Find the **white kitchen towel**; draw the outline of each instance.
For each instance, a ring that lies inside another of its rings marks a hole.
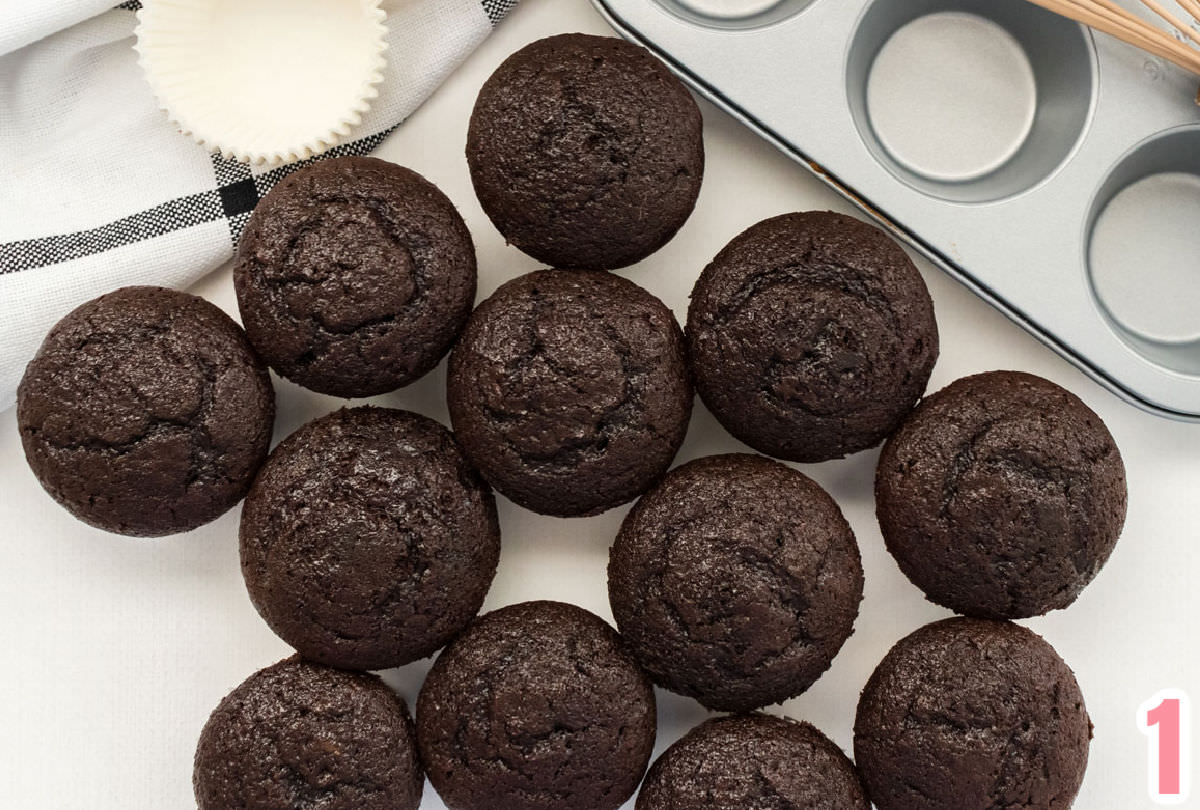
[[[305,163],[261,171],[211,154],[172,127],[145,83],[133,49],[136,1],[100,12],[96,0],[0,0],[0,411],[12,406],[23,369],[50,327],[77,304],[130,283],[186,287],[231,258],[242,228],[256,203],[281,177]],[[383,0],[388,14],[388,64],[380,94],[350,141],[321,157],[368,153],[417,108],[483,39],[518,0]]]

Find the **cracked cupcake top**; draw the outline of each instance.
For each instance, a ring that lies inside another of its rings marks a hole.
[[[451,356],[448,377],[448,402],[451,419],[464,450],[492,485],[515,502],[543,514],[574,516],[596,514],[638,496],[665,472],[683,440],[691,412],[692,392],[684,358],[682,335],[671,312],[660,301],[630,281],[607,273],[543,270],[510,280],[475,310]]]
[[[439,656],[421,691],[417,711],[417,731],[421,755],[431,781],[447,806],[462,810],[615,810],[633,794],[649,760],[656,733],[655,699],[650,683],[628,654],[618,634],[601,619],[580,608],[558,602],[528,602],[501,609],[479,618]]]
[[[782,701],[802,693],[825,671],[853,628],[863,590],[863,574],[855,538],[835,502],[813,480],[779,463],[757,456],[735,454],[702,458],[675,469],[639,501],[626,518],[609,556],[609,593],[614,616],[633,653],[659,686],[693,697],[715,710],[742,711]]]
[[[63,318],[51,331],[27,368],[18,391],[18,424],[29,465],[47,491],[79,519],[105,530],[129,535],[157,536],[191,530],[220,516],[243,497],[268,450],[274,418],[274,395],[267,372],[237,324],[214,305],[189,294],[153,287],[126,287],[84,304]]]
[[[898,426],[923,393],[938,353],[938,334],[931,300],[919,273],[900,246],[878,229],[852,218],[827,211],[785,214],[760,222],[733,239],[704,270],[693,289],[687,324],[688,348],[699,395],[728,432],[760,452],[792,461],[817,462],[840,457],[877,445]]]
[[[644,48],[614,38],[568,33],[535,42],[512,54],[483,85],[471,116],[466,151],[475,190],[486,213],[509,242],[544,263],[568,269],[615,269],[633,264],[664,246],[688,218],[698,197],[704,168],[701,113],[685,86]]]
[[[415,381],[436,366],[456,337],[474,304],[477,271],[473,243],[464,222],[448,198],[416,172],[375,158],[347,157],[318,162],[285,178],[263,199],[248,222],[238,250],[234,279],[242,318],[251,341],[271,367],[289,379],[312,390],[344,397],[364,397],[384,393]]]
[[[857,810],[870,810],[858,774],[847,756],[831,741],[811,725],[773,716],[755,714],[714,718],[702,723],[665,751],[651,767],[640,790],[636,810]]]
[[[955,617],[927,625],[898,642],[873,673],[862,694],[855,724],[855,759],[877,810],[974,810],[978,808],[1069,808],[1080,786],[1087,762],[1092,727],[1074,674],[1046,641],[1031,631],[1012,623]]]
[[[1103,421],[1076,396],[1047,380],[1020,372],[998,371],[963,378],[925,399],[885,446],[876,473],[877,514],[887,546],[906,575],[933,601],[960,613],[986,618],[1026,618],[1070,605],[1106,562],[1123,528],[1127,498],[1124,466],[1119,452]]]
[[[193,782],[198,810],[276,810],[319,807],[323,810],[418,810],[425,779],[417,755],[412,723],[405,703],[376,676],[341,671],[291,658],[255,673],[221,701],[204,726],[195,755]]]
[[[464,628],[479,610],[492,581],[500,552],[500,530],[492,492],[465,461],[451,433],[435,421],[409,412],[375,407],[339,411],[307,424],[280,443],[261,470],[243,508],[240,534],[242,569],[252,601],[274,631],[309,660],[350,669],[385,669],[428,657]]]

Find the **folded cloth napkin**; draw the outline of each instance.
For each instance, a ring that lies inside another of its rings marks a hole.
[[[242,228],[258,200],[282,177],[304,163],[263,171],[209,153],[171,125],[144,81],[133,47],[138,1],[112,7],[113,0],[59,0],[30,3],[23,0],[0,0],[0,411],[12,406],[23,369],[54,322],[80,303],[124,285],[145,283],[184,288],[231,258]],[[369,153],[416,108],[484,38],[518,0],[383,0],[388,14],[388,65],[380,92],[351,141],[335,148],[321,157]]]

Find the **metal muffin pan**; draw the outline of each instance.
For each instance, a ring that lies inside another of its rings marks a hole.
[[[1194,101],[1200,81],[1162,61],[1019,0],[592,0],[618,32],[654,52],[697,91],[744,122],[1046,344],[1123,398],[1156,414],[1200,422],[1200,218],[1190,228],[1179,212],[1200,204],[1200,110]],[[948,100],[923,96],[940,83],[958,89]],[[1195,199],[1175,205],[1194,179]],[[980,93],[956,81],[960,68]],[[955,37],[963,63],[937,61],[954,58]]]

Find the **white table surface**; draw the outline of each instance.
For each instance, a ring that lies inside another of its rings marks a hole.
[[[237,510],[190,534],[150,541],[108,535],[77,522],[45,495],[25,465],[11,408],[0,417],[0,807],[16,810],[157,810],[192,807],[191,766],[196,737],[213,706],[246,676],[290,652],[258,617],[246,596],[237,561]],[[930,390],[970,373],[997,368],[1020,369],[1045,376],[1076,392],[1105,419],[1129,467],[1129,521],[1109,564],[1073,607],[1026,623],[1049,640],[1076,671],[1096,728],[1089,769],[1076,807],[1085,810],[1147,808],[1146,741],[1134,725],[1137,706],[1163,687],[1182,688],[1200,699],[1200,600],[1195,583],[1200,570],[1200,426],[1175,423],[1137,411],[1096,385],[936,269],[918,259],[936,304],[942,347]],[[849,205],[724,114],[704,104],[707,171],[697,210],[666,248],[623,274],[645,286],[684,317],[689,290],[700,270],[730,238],[761,218],[793,210],[832,209],[854,214]],[[611,32],[585,0],[525,0],[482,47],[379,151],[380,156],[416,169],[440,186],[455,201],[475,236],[480,264],[480,297],[538,264],[502,242],[473,195],[463,154],[467,120],[478,87],[506,55],[534,39],[564,31]],[[800,467],[833,493],[857,534],[866,573],[866,594],[854,634],[826,674],[805,695],[770,710],[809,720],[849,751],[856,699],[873,668],[896,639],[948,612],[931,604],[904,578],[884,548],[873,514],[871,483],[878,450],[844,460]],[[504,551],[485,609],[533,598],[569,600],[610,619],[605,580],[607,550],[626,508],[581,521],[538,517],[499,498]],[[279,411],[275,439],[343,403],[277,380]],[[446,422],[443,365],[415,385],[373,401],[421,412]],[[742,448],[698,403],[679,461]],[[707,715],[696,703],[660,692],[659,751]],[[228,267],[203,281],[194,291],[237,313]],[[411,704],[429,663],[424,661],[385,675]],[[428,785],[422,808],[444,808]]]

